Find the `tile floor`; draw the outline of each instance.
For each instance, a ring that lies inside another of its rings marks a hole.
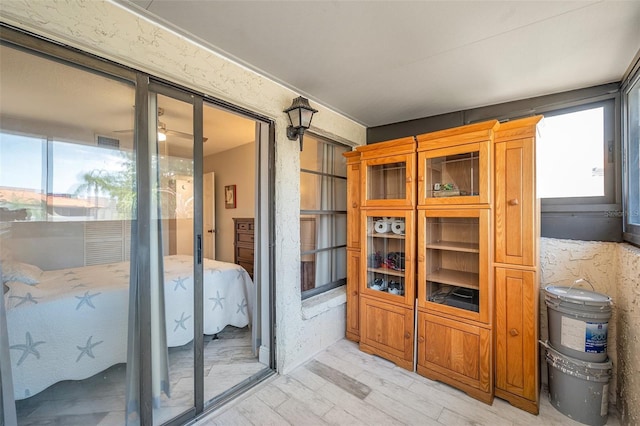
[[[491,406],[482,403],[447,385],[433,381],[398,367],[388,361],[359,351],[357,344],[346,340],[340,340],[300,367],[285,375],[275,376],[260,384],[242,396],[197,422],[197,426],[271,425],[398,425],[581,425],[554,409],[548,400],[546,392],[542,392],[540,414],[535,416],[514,407],[502,400],[496,398]],[[620,425],[615,413],[610,411],[608,425]]]

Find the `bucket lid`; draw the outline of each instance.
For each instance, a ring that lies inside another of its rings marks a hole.
[[[556,350],[547,342],[541,342],[545,348],[545,356],[548,364],[553,367],[558,369],[568,375],[591,381],[608,381],[611,376],[613,366],[612,361],[608,358],[603,362],[599,363],[581,360],[564,355]]]
[[[580,288],[549,285],[544,288],[547,297],[554,299],[560,299],[558,300],[585,305],[592,305],[596,306],[611,305],[611,297],[601,293]]]

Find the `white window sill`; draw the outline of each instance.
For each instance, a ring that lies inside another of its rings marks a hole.
[[[304,320],[307,320],[313,318],[341,305],[346,304],[346,285],[344,285],[328,291],[304,300],[302,303],[302,316]]]

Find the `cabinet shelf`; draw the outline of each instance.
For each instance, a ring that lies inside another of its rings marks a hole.
[[[426,279],[429,281],[462,287],[479,290],[479,274],[475,273],[446,269],[440,269],[427,274]]]
[[[370,272],[389,275],[401,277],[405,277],[405,273],[402,271],[397,271],[392,269],[384,268],[367,268],[367,271]]]
[[[438,241],[436,242],[427,243],[425,247],[429,249],[445,250],[461,252],[478,253],[480,252],[479,248],[479,244],[475,243],[470,243],[447,241]]]
[[[389,233],[373,233],[367,234],[367,237],[375,238],[396,239],[405,239],[405,234],[396,234],[392,232],[387,232]]]

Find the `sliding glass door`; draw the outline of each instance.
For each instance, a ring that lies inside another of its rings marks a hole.
[[[4,296],[0,316],[0,348],[0,416],[5,424],[184,424],[207,409],[214,408],[269,374],[273,365],[270,271],[273,242],[270,218],[273,213],[273,126],[223,104],[203,103],[202,96],[154,81],[149,76],[6,30],[0,44],[0,196],[0,273]],[[234,224],[243,222],[243,246],[254,258],[241,266],[235,257],[238,234]],[[207,214],[208,251],[204,252],[203,216]],[[233,203],[226,201],[227,188],[233,188]],[[204,174],[210,184],[204,189]]]

